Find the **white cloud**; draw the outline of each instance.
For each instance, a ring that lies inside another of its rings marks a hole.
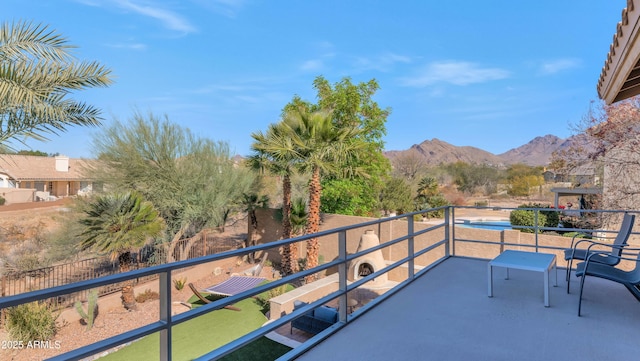
[[[301,70],[306,71],[316,71],[321,69],[324,67],[324,63],[322,60],[318,59],[314,59],[312,60],[308,60],[302,63],[300,67]]]
[[[449,61],[447,62],[434,62],[429,64],[413,77],[401,79],[401,83],[406,86],[421,87],[438,83],[449,83],[455,85],[466,85],[478,83],[482,83],[494,80],[504,79],[510,76],[509,71],[498,68],[490,68],[482,67],[475,63],[458,61]]]
[[[160,21],[166,28],[184,33],[196,32],[196,28],[186,19],[178,14],[169,10],[158,7],[156,3],[152,2],[153,5],[142,4],[142,2],[130,0],[116,0],[116,3],[123,8],[134,12]]]
[[[557,73],[562,71],[567,70],[578,67],[581,63],[579,59],[566,58],[564,59],[560,59],[543,63],[540,68],[540,73],[544,75],[549,75]]]
[[[192,2],[211,11],[222,15],[231,18],[235,18],[240,11],[244,6],[247,0],[192,0]]]
[[[139,50],[143,50],[147,48],[146,44],[138,43],[115,43],[111,44],[107,44],[107,46],[113,48],[128,49]]]
[[[389,72],[393,66],[398,63],[411,63],[412,61],[411,57],[396,54],[392,53],[386,53],[372,58],[362,57],[357,57],[355,61],[355,65],[359,71],[371,70],[375,70],[383,72]]]

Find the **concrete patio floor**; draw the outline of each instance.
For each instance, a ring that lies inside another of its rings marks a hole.
[[[303,355],[298,360],[510,360],[611,360],[620,361],[640,359],[640,303],[620,284],[591,277],[586,278],[581,317],[577,316],[579,280],[572,275],[572,293],[567,295],[563,269],[558,269],[558,287],[550,287],[550,308],[543,306],[543,273],[511,270],[509,280],[504,279],[504,269],[494,268],[494,298],[487,297],[487,261],[461,258],[450,258],[343,328]]]

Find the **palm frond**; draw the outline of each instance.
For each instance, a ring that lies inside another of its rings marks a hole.
[[[72,58],[68,50],[75,47],[67,43],[67,39],[51,30],[46,25],[23,21],[19,21],[14,23],[4,23],[0,28],[0,61],[24,61],[30,58],[36,58],[45,59],[51,61],[66,61]]]

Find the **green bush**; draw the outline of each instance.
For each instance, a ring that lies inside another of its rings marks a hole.
[[[6,328],[11,339],[26,342],[37,340],[50,340],[55,334],[57,330],[56,321],[57,315],[54,315],[50,308],[45,303],[39,302],[34,302],[13,307],[7,309]]]
[[[510,222],[512,226],[526,226],[532,227],[536,226],[535,219],[535,212],[531,210],[513,210],[510,215]],[[545,214],[540,213],[538,216],[538,226],[543,226],[547,221]],[[519,231],[527,233],[534,233],[534,229],[530,228],[523,228]]]
[[[540,227],[558,227],[560,220],[560,213],[549,205],[545,204],[537,203],[529,203],[518,206],[518,208],[540,208],[539,212],[539,216],[538,223]],[[534,210],[528,211],[531,212],[533,218]],[[544,216],[544,221],[543,221],[541,216]]]
[[[6,200],[4,197],[0,196],[0,206],[5,204]]]
[[[540,213],[546,215],[546,221],[543,227],[557,227],[560,222],[560,212],[553,208],[549,205],[537,203],[531,203],[519,208],[541,208]]]

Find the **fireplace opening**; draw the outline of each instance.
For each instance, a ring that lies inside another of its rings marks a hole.
[[[374,271],[373,266],[368,263],[361,263],[358,268],[358,276],[361,277],[365,277],[373,273],[374,273]]]

